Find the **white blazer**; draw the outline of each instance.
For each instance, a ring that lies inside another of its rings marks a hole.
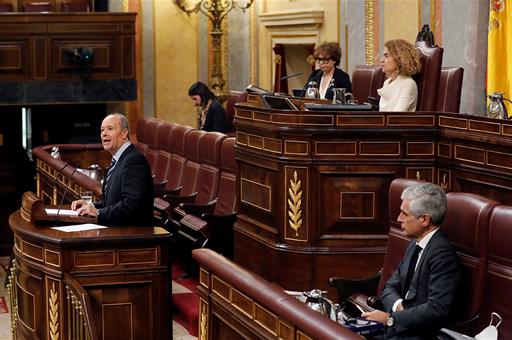
[[[379,111],[416,111],[418,92],[416,83],[411,77],[400,75],[391,83],[391,78],[386,79],[382,88],[378,89],[377,91],[380,96],[379,107]]]

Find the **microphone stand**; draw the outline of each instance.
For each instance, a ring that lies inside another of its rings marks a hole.
[[[57,210],[56,217],[56,225],[59,225],[59,216],[61,208],[65,199],[65,196],[68,190],[69,186],[66,185],[60,202]],[[71,174],[69,178],[72,179],[73,175],[74,175],[78,168],[79,167],[75,167]],[[69,165],[69,164],[70,163],[66,164]]]

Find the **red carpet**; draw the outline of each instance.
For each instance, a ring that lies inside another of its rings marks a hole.
[[[6,301],[4,297],[0,297],[0,314],[7,313],[9,312],[8,309]]]
[[[179,263],[174,263],[172,266],[173,292],[172,300],[173,310],[173,319],[187,330],[191,335],[196,336],[198,335],[198,310],[199,298],[196,292],[197,290],[198,280],[194,278],[184,277],[183,276],[185,272]]]

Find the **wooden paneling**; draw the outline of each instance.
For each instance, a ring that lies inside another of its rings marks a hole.
[[[135,13],[125,13],[10,13],[6,15],[1,15],[0,26],[0,81],[79,80],[82,66],[78,64],[74,64],[65,58],[67,53],[71,53],[77,48],[89,48],[94,55],[88,80],[135,79]]]
[[[351,112],[273,111],[262,105],[258,96],[252,96],[251,103],[236,103],[237,157],[239,165],[239,189],[238,220],[235,227],[235,261],[265,278],[291,290],[303,290],[317,288],[328,290],[327,279],[332,276],[364,277],[379,269],[383,260],[390,220],[388,196],[389,185],[394,178],[404,177],[437,183],[448,191],[465,191],[486,195],[506,204],[512,204],[512,126],[507,122],[471,115],[424,112]],[[272,140],[275,146],[282,142],[283,152],[279,153],[264,147],[266,140]]]
[[[50,339],[49,332],[50,327],[54,327],[53,331],[63,335],[67,334],[70,322],[66,312],[66,293],[65,286],[69,276],[79,285],[90,301],[90,308],[88,312],[98,331],[97,338],[102,339],[167,339],[172,337],[172,318],[170,310],[171,296],[171,285],[168,260],[168,244],[170,240],[170,234],[161,228],[151,228],[131,226],[122,228],[109,228],[87,232],[65,233],[52,229],[47,225],[36,225],[25,221],[18,210],[10,216],[10,227],[14,230],[16,246],[14,250],[16,271],[17,321],[12,325],[17,339]],[[50,297],[55,302],[54,311],[58,316],[58,323],[50,325],[51,321],[48,317],[48,305]]]

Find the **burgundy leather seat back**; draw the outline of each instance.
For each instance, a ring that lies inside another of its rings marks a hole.
[[[4,2],[0,3],[0,12],[12,12],[13,10],[13,5],[11,3],[7,3]]]
[[[148,162],[153,172],[154,170],[156,159],[159,147],[158,140],[158,136],[160,127],[164,125],[163,121],[153,118],[151,118],[147,123],[146,129],[146,133],[147,147],[145,151],[145,155]]]
[[[430,47],[423,41],[415,43],[420,53],[422,68],[420,72],[414,76],[414,78],[418,86],[418,92],[417,111],[436,111],[438,87],[443,56],[443,48],[439,47]]]
[[[239,91],[231,90],[228,95],[226,107],[226,120],[228,128],[226,132],[230,132],[234,131],[233,120],[234,120],[235,112],[235,104],[239,102],[245,102],[247,98],[247,92],[243,91]]]
[[[236,141],[235,137],[230,137],[223,140],[221,151],[221,172],[219,182],[217,197],[217,202],[215,207],[214,214],[222,216],[233,214],[236,209],[236,169],[235,146]]]
[[[366,102],[369,96],[376,98],[378,97],[377,89],[381,88],[383,84],[385,76],[380,65],[356,65],[352,74],[352,92],[354,96],[354,99],[358,100],[359,103]]]
[[[217,192],[220,170],[220,156],[222,141],[226,138],[225,134],[217,132],[208,132],[201,138],[199,154],[201,165],[199,169],[197,181],[197,195],[195,201],[196,204],[203,205],[215,199]]]
[[[160,182],[166,179],[168,173],[172,171],[170,167],[171,160],[172,156],[171,151],[171,136],[173,131],[177,124],[173,123],[168,123],[166,122],[159,127],[158,134],[158,144],[160,148],[158,150],[153,171],[154,176],[156,181]]]
[[[150,119],[146,117],[142,117],[138,119],[136,129],[136,133],[137,141],[136,146],[139,151],[143,154],[145,154],[145,152],[148,146],[147,143],[147,139],[148,139],[146,131],[148,123]]]
[[[194,130],[191,127],[178,125],[173,131],[170,138],[170,145],[171,159],[170,168],[172,171],[168,172],[167,177],[168,182],[166,184],[165,189],[175,189],[181,185],[182,176],[184,167],[186,162],[185,153],[185,145],[187,134]]]
[[[200,142],[202,138],[207,132],[200,130],[192,130],[186,135],[185,142],[185,155],[186,161],[183,169],[181,183],[182,188],[180,194],[182,196],[188,196],[197,191],[197,179],[200,166]]]
[[[487,280],[485,288],[482,292],[484,296],[483,303],[477,327],[478,332],[490,323],[491,312],[497,312],[502,318],[502,322],[498,329],[499,339],[512,339],[512,207],[499,205],[493,211],[490,219],[489,234],[489,249],[487,275]]]
[[[48,12],[52,11],[52,6],[50,2],[28,2],[24,4],[23,3],[23,8],[24,12]]]
[[[389,208],[390,228],[388,238],[387,249],[377,292],[378,295],[389,278],[397,268],[399,263],[403,257],[406,249],[411,240],[402,230],[397,220],[400,213],[401,199],[402,192],[408,187],[415,184],[422,183],[421,181],[403,178],[399,178],[391,181],[389,192]]]
[[[442,112],[453,112],[458,113],[460,108],[461,93],[462,89],[464,68],[458,67],[442,67],[440,77],[437,99],[437,111]]]
[[[484,291],[485,278],[487,267],[489,224],[491,213],[498,203],[485,197],[474,194],[455,192],[451,192],[447,194],[448,204],[448,210],[442,228],[446,233],[457,252],[462,268],[462,281],[460,295],[463,313],[462,318],[467,319],[477,314],[481,306]]]
[[[61,11],[64,12],[89,12],[91,9],[90,5],[88,0],[72,0],[74,1],[70,1],[62,2],[61,7]]]

